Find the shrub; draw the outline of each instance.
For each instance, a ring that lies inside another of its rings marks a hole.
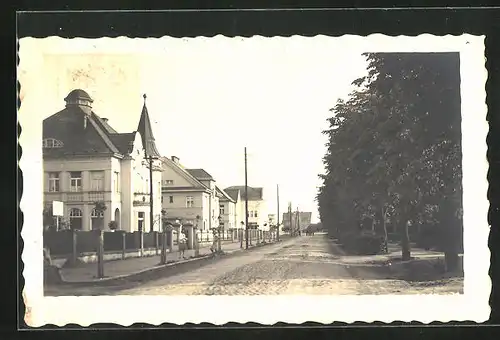
[[[360,255],[370,255],[379,254],[383,252],[384,246],[384,237],[382,236],[370,233],[351,233],[347,234],[344,234],[340,239],[342,246],[346,252],[353,254]]]
[[[114,230],[118,229],[118,223],[115,221],[113,220],[109,222],[108,225],[108,226],[110,230]]]

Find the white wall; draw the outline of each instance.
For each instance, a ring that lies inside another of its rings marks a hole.
[[[91,188],[90,183],[90,171],[104,171],[103,196],[102,196],[107,208],[104,214],[104,228],[106,228],[114,213],[113,207],[120,203],[113,195],[110,175],[114,160],[110,157],[76,157],[71,158],[51,159],[44,159],[44,201],[47,203],[55,200],[64,202],[64,219],[69,221],[69,210],[76,207],[82,211],[82,230],[89,230],[91,227],[91,214],[94,204],[93,195],[89,194]],[[82,193],[70,193],[70,171],[82,171]],[[59,172],[59,192],[48,192],[49,172]],[[82,200],[71,199],[71,196],[75,197],[76,195],[80,195]]]
[[[202,204],[204,192],[188,191],[176,192],[172,192],[167,190],[162,191],[163,199],[162,207],[166,210],[167,218],[178,218],[184,220],[191,220],[195,221],[197,216],[201,216],[200,223],[201,228],[203,224],[203,209]],[[186,196],[192,196],[194,201],[194,206],[190,208],[186,207]],[[173,198],[173,203],[170,203],[170,196],[174,197]]]

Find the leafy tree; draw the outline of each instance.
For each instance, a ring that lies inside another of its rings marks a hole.
[[[323,183],[317,197],[321,220],[330,231],[337,234],[366,227],[361,221],[372,220],[370,228],[374,232],[380,232],[381,225],[387,241],[387,223],[389,218],[398,225],[401,234],[403,258],[410,258],[408,225],[420,225],[425,214],[425,223],[432,223],[438,230],[434,233],[439,236],[439,242],[448,259],[455,258],[461,243],[461,155],[459,63],[458,54],[448,53],[368,53],[368,74],[352,83],[357,86],[346,101],[339,100],[332,110],[334,116],[329,119],[330,127],[325,133],[328,137],[327,152],[324,158],[326,173],[321,176]]]

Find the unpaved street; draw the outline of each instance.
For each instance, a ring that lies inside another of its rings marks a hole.
[[[338,249],[323,235],[292,238],[280,243],[259,248],[237,255],[222,258],[195,270],[142,284],[138,286],[113,292],[114,295],[253,295],[300,294],[409,294],[448,293],[450,286],[437,286],[425,284],[410,284],[406,281],[389,279],[369,270],[357,268],[355,271],[350,265],[342,265]],[[452,287],[452,292],[457,287]]]

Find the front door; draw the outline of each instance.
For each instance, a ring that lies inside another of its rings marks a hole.
[[[141,232],[145,231],[144,230],[144,212],[138,212],[138,230]]]

